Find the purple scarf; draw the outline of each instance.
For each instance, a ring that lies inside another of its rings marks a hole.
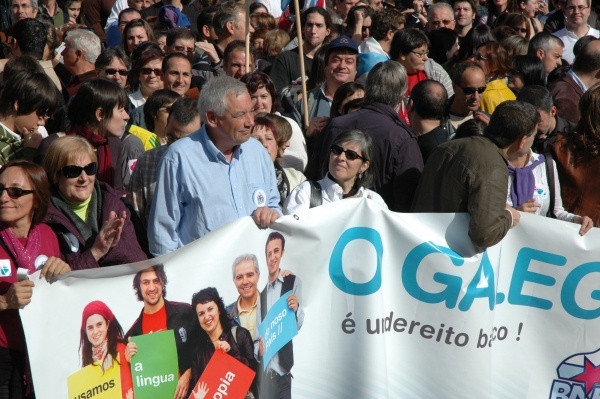
[[[518,168],[512,167],[509,163],[508,167],[509,175],[514,176],[513,183],[511,186],[510,195],[513,203],[513,207],[516,208],[527,201],[532,199],[533,197],[535,186],[535,179],[533,171],[537,166],[545,161],[545,157],[540,154],[538,160],[529,165],[522,168]]]
[[[0,224],[0,235],[5,245],[17,267],[24,268],[28,270],[32,273],[36,271],[35,260],[40,255],[41,245],[41,236],[39,226],[32,224],[29,233],[26,245],[24,247],[21,242],[7,226],[3,224]]]

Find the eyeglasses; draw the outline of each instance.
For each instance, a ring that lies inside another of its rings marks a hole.
[[[159,76],[162,72],[162,70],[158,68],[141,68],[140,70],[142,74],[146,75],[150,75],[153,71],[155,75]]]
[[[117,73],[121,76],[128,76],[129,71],[126,69],[120,69],[108,68],[103,71],[108,75],[116,75]]]
[[[479,94],[483,94],[486,89],[486,85],[482,87],[477,88],[471,87],[461,87],[462,91],[467,95],[472,95],[476,92]]]
[[[476,53],[474,56],[475,59],[479,61],[483,61],[481,60],[487,61],[487,57],[484,56],[479,53]]]
[[[515,30],[515,32],[520,33],[528,33],[528,29],[526,28],[524,28],[512,27],[513,30]]]
[[[7,190],[6,191],[8,195],[11,199],[17,199],[25,195],[29,194],[34,193],[34,190],[26,190],[16,187],[10,187],[0,186],[0,198],[5,190]]]
[[[362,28],[362,32],[366,32],[366,31],[371,29],[371,26],[364,26],[363,24]]]
[[[582,12],[588,8],[589,8],[588,6],[584,6],[580,5],[581,6],[570,6],[566,8],[567,12],[572,13],[576,11]]]
[[[425,58],[429,54],[429,50],[427,50],[421,53],[415,51],[411,51],[413,54],[420,58]]]
[[[340,146],[334,143],[331,147],[331,152],[335,155],[340,155],[344,153],[347,159],[351,161],[358,159],[362,159],[360,160],[366,161],[366,159],[353,150],[345,150]]]
[[[83,167],[74,165],[67,165],[63,167],[60,171],[62,175],[66,178],[76,178],[80,177],[83,170],[89,176],[95,175],[97,172],[97,162],[93,162]]]

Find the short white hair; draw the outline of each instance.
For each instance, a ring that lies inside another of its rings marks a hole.
[[[69,32],[66,37],[65,42],[70,45],[71,49],[81,51],[85,59],[94,65],[102,49],[100,39],[95,33],[85,29],[76,29]]]

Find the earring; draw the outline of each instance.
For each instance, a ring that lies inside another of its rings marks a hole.
[[[363,175],[362,172],[358,174],[358,180],[361,180]]]

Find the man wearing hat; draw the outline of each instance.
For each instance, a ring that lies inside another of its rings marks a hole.
[[[326,58],[325,73],[325,81],[320,87],[316,87],[308,93],[308,108],[310,124],[306,134],[311,137],[315,130],[321,130],[326,122],[330,114],[332,100],[338,88],[344,84],[355,80],[358,62],[358,46],[351,38],[346,35],[342,35],[331,41],[329,47]],[[299,125],[302,125],[304,110],[303,103],[300,99],[297,103],[293,111],[293,117]]]

